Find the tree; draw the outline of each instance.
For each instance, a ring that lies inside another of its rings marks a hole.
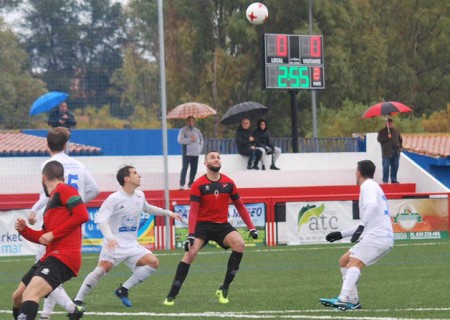
[[[28,115],[28,111],[33,101],[41,94],[45,93],[45,84],[41,81],[32,78],[28,71],[28,57],[25,51],[21,49],[18,40],[14,35],[11,30],[7,29],[0,17],[0,128],[6,129],[15,128],[22,128],[32,126],[31,119]]]
[[[25,10],[25,17],[23,26],[28,32],[23,35],[32,59],[32,66],[35,74],[45,81],[51,90],[71,92],[70,102],[73,107],[82,107],[89,104],[101,107],[104,103],[117,104],[119,98],[110,96],[108,92],[110,79],[114,71],[122,65],[121,48],[124,36],[123,30],[124,24],[120,3],[111,4],[109,0],[29,0],[29,5]]]

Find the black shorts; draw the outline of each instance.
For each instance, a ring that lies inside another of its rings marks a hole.
[[[24,275],[21,281],[22,281],[27,287],[33,277],[36,276],[42,277],[54,289],[58,287],[61,284],[71,279],[75,275],[71,269],[65,264],[56,258],[49,256],[44,262],[39,261],[31,267],[29,271]]]
[[[195,233],[195,237],[205,240],[205,245],[211,240],[215,241],[218,245],[225,249],[230,248],[223,243],[226,236],[230,233],[237,230],[229,223],[221,223],[203,222],[199,222],[196,226]]]

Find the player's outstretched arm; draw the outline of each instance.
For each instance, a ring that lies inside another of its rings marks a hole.
[[[255,227],[252,222],[251,219],[250,215],[244,204],[240,198],[233,200],[233,202],[242,219],[247,226],[249,230],[249,231],[254,230],[257,232]]]

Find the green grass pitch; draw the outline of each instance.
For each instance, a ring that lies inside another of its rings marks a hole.
[[[398,241],[392,251],[375,265],[363,270],[359,286],[360,298],[364,310],[343,312],[321,306],[318,302],[319,298],[336,296],[342,283],[337,261],[350,245],[344,244],[315,245],[305,246],[247,247],[239,272],[231,286],[229,295],[230,303],[226,305],[219,304],[215,295],[216,290],[223,280],[229,252],[214,248],[205,248],[199,255],[193,265],[174,306],[170,307],[161,305],[171,285],[176,267],[183,254],[181,250],[156,252],[160,261],[160,268],[151,278],[130,290],[130,299],[134,306],[127,309],[113,293],[114,289],[129,277],[130,271],[123,265],[114,268],[99,284],[86,299],[88,310],[83,319],[150,319],[159,320],[166,319],[307,319],[385,319],[450,319],[449,289],[450,285],[450,240],[445,240],[407,242]],[[11,295],[22,276],[33,262],[33,257],[2,257],[0,261],[0,280],[2,289],[0,293],[0,319],[11,319]],[[83,258],[83,266],[79,276],[64,285],[70,296],[74,296],[84,277],[95,267],[98,258],[97,254],[86,254]],[[62,309],[56,307],[52,320],[68,319]]]

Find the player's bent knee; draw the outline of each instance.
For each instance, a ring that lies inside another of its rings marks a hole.
[[[232,243],[230,247],[233,251],[239,252],[243,253],[245,249],[245,242],[243,241],[237,241],[233,243]]]
[[[12,295],[12,302],[14,307],[19,307],[21,305],[22,301],[22,293],[19,293],[16,289]]]

